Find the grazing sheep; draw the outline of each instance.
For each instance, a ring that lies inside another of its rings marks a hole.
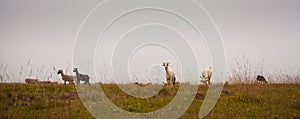
[[[207,85],[207,84],[210,85],[210,82],[212,74],[212,68],[210,67],[206,67],[204,71],[202,71],[202,73],[200,77],[202,79],[201,82],[202,82]]]
[[[152,83],[145,83],[147,84],[135,82],[134,84],[138,85],[139,86],[144,87],[150,85]]]
[[[77,80],[77,85],[81,84],[80,83],[80,80],[85,81],[85,84],[89,84],[90,85],[89,81],[90,77],[87,75],[81,74],[78,72],[78,68],[74,68],[73,72],[77,73],[76,74]]]
[[[168,67],[170,63],[168,62],[164,62],[162,66],[164,66],[166,72],[166,76],[167,84],[172,86],[176,84],[175,83],[176,79],[175,74],[173,70],[168,68]]]
[[[27,84],[37,84],[38,83],[38,79],[34,79],[26,78],[25,81]]]
[[[258,74],[256,79],[258,83],[259,82],[267,83],[267,82],[264,76],[259,75]]]
[[[64,79],[64,85],[66,85],[66,81],[67,81],[71,84],[73,84],[73,83],[75,76],[71,75],[67,75],[63,73],[63,70],[59,70],[57,74],[61,74],[62,78],[63,81]]]

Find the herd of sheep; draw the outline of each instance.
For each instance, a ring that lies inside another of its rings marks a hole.
[[[168,62],[164,62],[162,66],[164,66],[166,73],[166,78],[167,84],[173,86],[175,83],[176,79],[174,71],[168,67],[170,63]],[[203,83],[206,85],[210,85],[211,84],[210,80],[211,81],[212,74],[213,70],[212,72],[212,67],[206,67],[202,72],[200,76],[201,80],[199,81]],[[265,80],[264,76],[258,75],[256,79],[257,81],[258,82],[267,83],[266,78]]]
[[[80,83],[80,81],[84,81],[84,84],[86,84],[90,85],[89,79],[91,78],[88,75],[82,74],[78,72],[78,68],[74,68],[73,71],[74,72],[76,73],[76,76],[72,75],[64,74],[63,70],[58,70],[57,74],[60,74],[65,85],[66,85],[66,82],[69,82],[69,84],[74,84],[74,80],[75,78],[78,86]],[[169,68],[169,62],[164,62],[162,66],[163,66],[166,72],[166,79],[167,85],[170,85],[171,87],[175,85],[176,79],[175,74],[173,70]],[[200,77],[201,78],[200,82],[204,83],[206,85],[210,85],[211,83],[212,72],[212,67],[207,67],[201,72]],[[57,82],[43,81],[38,81],[38,79],[34,79],[26,78],[25,81],[26,83],[31,84],[57,84]],[[264,76],[258,75],[256,79],[257,81],[258,82],[267,83],[266,78],[265,80]],[[140,84],[138,83],[136,82],[136,84]]]
[[[69,82],[69,84],[74,84],[74,80],[75,78],[78,86],[80,83],[80,81],[84,81],[85,83],[83,84],[87,84],[90,85],[89,79],[91,78],[88,75],[82,74],[78,72],[78,68],[74,68],[73,72],[77,73],[76,74],[76,76],[72,75],[70,75],[64,74],[63,70],[58,70],[57,74],[60,74],[65,85],[66,85],[66,82]],[[25,81],[25,83],[32,84],[39,84],[43,83],[48,84],[57,84],[57,82],[43,81],[38,81],[38,79],[36,79],[26,78]]]

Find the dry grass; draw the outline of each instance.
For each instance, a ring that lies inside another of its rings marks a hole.
[[[210,113],[206,118],[300,118],[300,72],[290,69],[290,73],[285,73],[279,70],[275,70],[271,72],[265,72],[263,62],[255,65],[251,64],[249,60],[245,60],[244,62],[239,62],[231,66],[228,78],[230,83],[224,86],[224,88],[218,102]],[[36,69],[30,68],[30,59],[25,66],[21,66],[18,76],[14,75],[10,75],[7,71],[8,65],[0,64],[0,92],[0,118],[94,118],[86,109],[77,95],[74,85],[65,85],[55,84],[51,85],[39,84],[34,85],[17,83],[4,83],[12,79],[25,80],[21,77],[25,76],[48,80],[57,81],[58,79],[57,70],[54,66],[52,72],[45,71],[45,66]],[[101,86],[107,97],[116,105],[122,109],[127,111],[139,113],[145,113],[157,110],[163,107],[171,101],[176,94],[179,87],[177,83],[174,88],[170,89],[165,87],[155,96],[145,99],[140,99],[126,94],[115,84],[103,84],[102,82]],[[198,118],[198,113],[206,94],[207,86],[198,85],[198,91],[192,104],[180,118]],[[266,84],[256,84],[255,79],[258,74],[265,76],[270,83]],[[107,79],[104,74],[103,80]],[[93,84],[94,86],[98,86],[98,84]]]
[[[10,72],[8,70],[9,66],[7,65],[5,65],[0,62],[0,83],[14,83],[25,82],[25,80],[26,78],[37,79],[42,82],[48,82],[46,81],[57,82],[62,82],[61,77],[58,75],[57,74],[58,69],[54,66],[53,65],[51,70],[50,66],[48,66],[44,65],[40,67],[35,67],[31,65],[31,60],[28,60],[25,65],[20,66],[20,69],[17,74],[8,73]],[[73,73],[70,69],[71,65],[69,62],[67,68],[64,68],[65,73]],[[50,69],[45,69],[48,68]]]
[[[207,118],[287,118],[300,117],[300,102],[299,104],[300,96],[300,84],[236,84],[234,85],[227,85],[225,86],[218,102]],[[16,84],[8,83],[10,84],[0,83],[0,109],[1,113],[0,118],[93,118],[91,114],[84,107],[76,93],[75,85],[42,85]],[[164,88],[156,95],[147,99],[141,99],[127,95],[114,84],[100,84],[106,95],[114,104],[123,109],[128,111],[140,113],[141,112],[150,112],[161,108],[170,102],[176,94],[178,86],[177,84],[173,89]],[[192,104],[189,108],[180,118],[198,118],[199,110],[206,94],[207,88],[206,86],[199,86],[198,91]]]
[[[256,79],[257,75],[263,75],[269,83],[276,83],[283,84],[281,83],[294,84],[299,84],[300,82],[300,70],[290,68],[289,66],[289,72],[284,72],[280,70],[274,69],[271,71],[269,71],[265,70],[263,61],[256,64],[252,64],[249,59],[248,59],[244,57],[243,61],[237,62],[233,65],[231,65],[230,69],[227,74],[228,74],[227,78],[229,83],[234,84],[250,84],[257,83]]]

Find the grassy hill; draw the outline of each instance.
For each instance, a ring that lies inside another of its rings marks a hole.
[[[218,102],[210,113],[206,118],[300,118],[300,84],[238,84],[234,85],[225,85]],[[76,89],[74,85],[64,85],[58,84],[54,85],[38,84],[35,85],[7,83],[0,83],[0,118],[94,118],[85,108],[77,94]],[[135,112],[140,112],[142,113],[154,111],[161,108],[170,102],[176,94],[179,85],[177,85],[172,89],[164,87],[158,94],[150,98],[142,99],[130,96],[121,91],[116,84],[100,84],[107,97],[116,105],[124,110]],[[198,86],[198,91],[192,104],[189,108],[180,118],[198,118],[198,113],[207,91],[207,86]]]

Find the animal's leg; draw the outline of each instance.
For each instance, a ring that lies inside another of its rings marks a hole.
[[[88,85],[90,85],[89,80],[87,80]]]
[[[167,78],[167,84],[170,85],[170,80],[171,79]]]
[[[80,79],[78,77],[77,79],[77,85],[81,84],[80,83]]]
[[[176,77],[174,77],[173,84],[174,86],[176,82],[174,81],[176,81]]]

